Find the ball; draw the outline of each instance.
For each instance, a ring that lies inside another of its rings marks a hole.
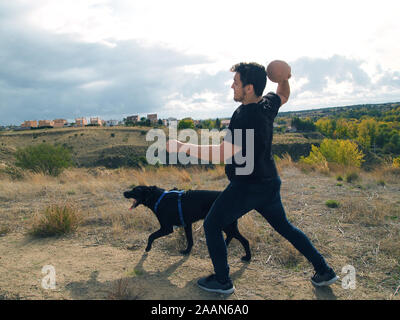
[[[289,65],[284,61],[280,60],[273,60],[275,61],[270,62],[267,67],[267,75],[269,79],[273,82],[278,83],[289,79],[291,75],[291,69]]]

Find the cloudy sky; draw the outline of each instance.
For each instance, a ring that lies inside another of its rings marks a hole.
[[[121,119],[127,115],[157,113],[161,118],[190,116],[196,119],[230,117],[237,106],[233,99],[231,86],[233,75],[229,70],[232,65],[241,61],[254,61],[266,65],[274,59],[286,60],[292,67],[291,96],[289,101],[280,111],[285,111],[357,104],[400,101],[400,18],[400,1],[358,1],[350,0],[304,1],[204,0],[200,1],[180,0],[1,0],[0,5],[0,125],[17,124],[30,120],[100,116],[104,119]],[[277,85],[268,81],[266,91],[275,91]]]

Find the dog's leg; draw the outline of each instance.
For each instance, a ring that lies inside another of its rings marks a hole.
[[[233,238],[233,236],[229,234],[228,234],[225,240],[226,247],[228,247],[230,243]]]
[[[148,243],[146,249],[145,248],[146,252],[147,252],[151,250],[152,242],[158,238],[162,237],[169,234],[173,232],[173,230],[165,229],[162,228],[157,231],[151,234],[148,239]]]
[[[180,251],[180,253],[185,254],[183,255],[189,254],[193,246],[192,228],[192,224],[189,224],[184,228],[187,241],[187,248],[184,250]]]
[[[250,261],[251,259],[251,253],[249,243],[247,239],[239,233],[237,222],[236,221],[235,228],[235,232],[233,236],[242,244],[245,250],[246,254],[246,255],[241,258],[242,261]]]
[[[228,245],[232,239],[233,238],[237,239],[243,246],[245,250],[246,254],[246,255],[241,258],[242,261],[250,261],[251,259],[251,253],[249,244],[248,240],[241,235],[238,229],[238,222],[236,221],[224,228],[224,230],[227,235],[227,239],[225,241],[226,245],[228,246]]]

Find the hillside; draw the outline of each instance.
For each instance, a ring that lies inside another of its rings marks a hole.
[[[150,127],[121,127],[107,128],[87,127],[85,128],[32,130],[20,132],[3,132],[0,136],[0,161],[11,165],[14,161],[13,153],[19,148],[42,143],[59,144],[64,146],[71,150],[74,161],[78,167],[85,167],[104,166],[110,168],[115,168],[125,165],[130,158],[134,162],[141,157],[145,157],[147,148],[152,142],[146,142],[146,134]],[[311,148],[311,144],[319,144],[324,137],[318,133],[288,133],[282,134],[275,133],[273,143],[273,153],[279,156],[288,153],[296,160],[302,155],[307,156]],[[168,133],[168,129],[164,128],[164,132]]]
[[[283,111],[279,112],[277,118],[284,117],[307,117],[317,119],[323,117],[339,117],[344,114],[349,115],[353,112],[362,114],[364,110],[365,113],[372,112],[372,114],[377,113],[385,112],[400,106],[400,102],[389,102],[391,103],[369,104],[356,105],[344,106],[340,106],[324,108],[296,111]]]

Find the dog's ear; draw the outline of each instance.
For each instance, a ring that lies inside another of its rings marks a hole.
[[[147,203],[147,201],[151,198],[154,193],[158,188],[155,186],[146,186],[142,193],[143,195],[143,203]]]

